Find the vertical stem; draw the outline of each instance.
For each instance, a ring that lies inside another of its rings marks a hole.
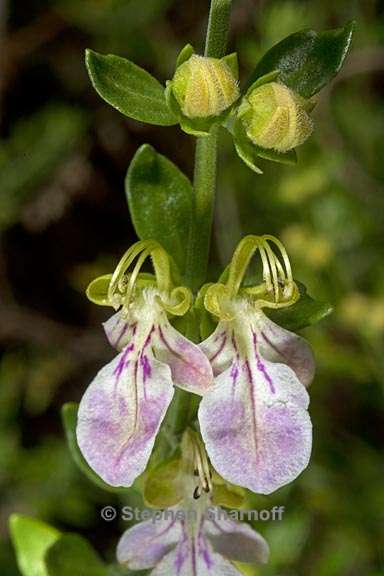
[[[214,209],[216,181],[217,148],[219,127],[213,127],[209,136],[198,138],[196,144],[194,178],[195,208],[187,265],[186,282],[196,292],[206,278]],[[232,0],[211,0],[211,4],[205,48],[205,56],[220,58],[225,55],[231,7]],[[180,389],[176,389],[174,404],[174,411],[171,417],[172,421],[172,427],[175,433],[182,431],[195,416],[198,408],[197,398],[191,399],[191,394]],[[193,335],[195,318],[191,314],[189,330]]]
[[[188,283],[195,292],[205,280],[207,268],[211,236],[214,207],[216,180],[217,148],[219,127],[213,127],[209,136],[198,138],[196,143],[194,181],[195,203],[195,215],[192,227],[191,242],[189,250],[189,260],[187,264]],[[224,56],[226,47],[229,24],[231,5],[232,0],[212,0],[211,4],[205,48],[205,56],[220,58]]]
[[[227,41],[227,36],[229,28],[230,13],[232,0],[212,0],[211,4],[205,48],[205,55],[210,57],[219,58],[223,57],[225,53]]]

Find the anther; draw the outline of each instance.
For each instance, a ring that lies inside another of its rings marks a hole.
[[[201,490],[200,486],[197,486],[194,491],[193,494],[193,498],[197,500],[198,499],[201,497]]]

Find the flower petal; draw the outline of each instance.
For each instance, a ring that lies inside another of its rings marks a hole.
[[[214,468],[228,481],[248,488],[257,493],[268,494],[296,478],[308,463],[311,451],[311,422],[307,412],[308,396],[304,388],[290,368],[281,364],[275,364],[253,357],[236,359],[228,369],[216,378],[214,387],[202,398],[199,410],[199,419],[202,436]]]
[[[282,328],[262,314],[262,321],[258,331],[260,333],[259,346],[260,352],[263,358],[272,362],[277,362],[285,364],[293,369],[300,381],[307,387],[312,381],[315,373],[315,363],[313,353],[308,343],[300,336]]]
[[[269,554],[269,547],[265,539],[256,531],[251,528],[248,524],[237,522],[228,518],[223,517],[216,515],[219,517],[207,518],[205,522],[205,532],[215,551],[221,554],[230,560],[251,563],[264,563],[268,562]]]
[[[85,393],[81,401],[78,414],[77,437],[79,446],[87,462],[103,480],[114,486],[130,486],[144,470],[151,453],[156,435],[174,394],[170,370],[154,358],[150,348],[138,353],[135,349],[134,344],[130,344],[110,363],[99,372]]]
[[[127,318],[124,318],[120,310],[107,320],[103,325],[108,340],[113,347],[119,351],[123,350],[128,345],[135,334],[136,330],[136,322]]]
[[[224,322],[219,322],[213,334],[198,345],[206,356],[211,364],[215,376],[221,373],[231,364],[235,351],[231,335],[232,331],[228,329]]]
[[[205,354],[194,344],[182,335],[166,320],[159,324],[156,331],[157,335],[155,347],[155,354],[158,359],[170,366],[173,382],[176,386],[199,395],[203,395],[213,383],[213,375],[211,366]]]
[[[190,539],[186,538],[173,550],[166,555],[152,572],[150,576],[241,576],[241,573],[227,560],[219,554],[214,552],[211,546],[205,538]]]
[[[159,519],[142,522],[132,527],[125,531],[120,540],[117,547],[117,556],[118,562],[124,564],[131,570],[141,570],[154,567],[167,554],[175,547],[182,537],[182,528],[180,523],[173,515],[168,518],[163,517]]]

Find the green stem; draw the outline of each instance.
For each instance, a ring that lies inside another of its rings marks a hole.
[[[216,182],[217,149],[219,128],[213,127],[209,136],[198,138],[196,144],[194,178],[195,210],[188,256],[186,280],[195,293],[204,282],[206,278],[214,209]],[[220,58],[225,55],[229,25],[231,5],[232,0],[212,0],[211,5],[205,47],[205,56]],[[197,398],[195,396],[191,401],[191,394],[177,388],[174,404],[175,408],[173,423],[173,429],[177,433],[183,430],[194,419],[198,406]],[[189,334],[185,334],[192,339],[196,339],[195,328],[196,319],[192,313],[190,320]]]
[[[187,275],[190,286],[195,291],[204,283],[206,276],[211,236],[215,197],[216,179],[217,149],[219,127],[214,127],[208,137],[198,138],[196,144],[194,178],[195,206],[195,212],[192,230]],[[205,56],[220,58],[224,56],[226,48],[231,6],[232,0],[212,0],[211,4],[205,48]]]

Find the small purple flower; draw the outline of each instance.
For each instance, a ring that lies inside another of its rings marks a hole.
[[[160,517],[156,516],[152,519],[136,525],[125,532],[121,538],[117,548],[117,560],[132,570],[153,569],[150,576],[241,576],[231,561],[238,561],[252,563],[264,563],[268,561],[269,549],[265,539],[247,524],[238,523],[221,508],[211,505],[214,491],[210,468],[204,447],[196,433],[188,430],[184,433],[181,445],[182,459],[179,466],[180,484],[183,488],[182,500],[176,505],[163,511]]]
[[[114,486],[130,486],[145,469],[161,424],[174,394],[174,385],[202,396],[212,383],[213,378],[210,364],[203,352],[171,326],[156,288],[144,288],[129,307],[113,315],[104,325],[106,334],[110,342],[120,353],[97,374],[82,398],[78,413],[77,438],[80,449],[88,463],[102,479]]]
[[[276,325],[258,308],[251,304],[247,298],[237,298],[231,302],[231,320],[220,320],[214,333],[199,346],[210,361],[215,375],[214,386],[207,391],[200,404],[199,417],[201,432],[211,462],[220,475],[230,482],[240,485],[258,493],[268,494],[295,479],[307,465],[311,454],[312,428],[310,418],[307,411],[309,400],[306,388],[314,376],[314,359],[309,345],[300,337]]]
[[[241,576],[241,572],[230,561],[237,561],[249,563],[266,563],[269,555],[268,545],[262,536],[247,524],[235,521],[225,516],[222,509],[210,507],[207,501],[205,510],[200,502],[194,507],[175,507],[163,512],[162,518],[143,522],[127,530],[120,539],[117,550],[118,561],[132,570],[153,569],[149,576]]]

